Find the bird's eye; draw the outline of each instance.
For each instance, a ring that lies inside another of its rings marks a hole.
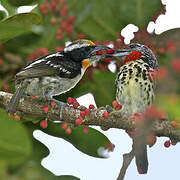
[[[129,45],[129,48],[135,48],[135,46],[136,45],[133,44]]]

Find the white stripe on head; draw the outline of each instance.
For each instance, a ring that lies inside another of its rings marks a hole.
[[[47,56],[46,55],[46,59],[51,58],[49,57],[54,57],[63,56],[61,53],[57,52],[58,53],[51,54]]]
[[[65,48],[64,47],[64,52],[73,51],[71,50],[77,49],[82,47],[86,47],[90,45],[88,44],[82,44],[78,43],[76,44],[71,44]]]

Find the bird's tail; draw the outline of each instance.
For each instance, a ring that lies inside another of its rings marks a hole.
[[[18,88],[17,88],[15,93],[12,97],[6,109],[6,111],[12,114],[13,114],[15,113],[21,97],[22,97],[27,86],[27,85],[25,82],[22,86],[22,83],[21,83]]]
[[[134,151],[136,162],[137,169],[140,175],[141,174],[146,174],[148,170],[148,162],[147,151],[147,147],[146,142],[141,139],[137,140],[139,141],[133,141]]]

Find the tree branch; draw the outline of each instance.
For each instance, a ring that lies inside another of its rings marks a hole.
[[[24,121],[28,121],[30,116],[32,121],[32,117],[36,117],[44,118],[48,117],[49,120],[54,121],[59,121],[59,108],[54,108],[54,109],[50,106],[50,101],[37,99],[36,99],[25,98],[20,101],[18,108],[17,114],[21,117],[23,117]],[[120,112],[116,111],[111,112],[109,117],[105,118],[101,115],[107,110],[103,107],[97,109],[93,109],[90,114],[85,117],[85,121],[82,123],[85,125],[89,125],[102,126],[108,128],[115,128],[122,129],[130,131],[134,130],[135,126],[132,122],[130,118],[127,116],[123,116]],[[171,126],[170,122],[166,119],[164,120],[157,120],[153,121],[151,129],[151,132],[155,134],[157,136],[163,136],[168,137],[176,141],[180,141],[180,131],[179,129],[175,129]],[[67,105],[65,105],[63,109],[63,121],[68,123],[75,124],[75,119],[79,117],[80,115],[80,111],[84,109],[86,107],[81,106],[77,109]],[[12,96],[12,94],[0,91],[0,107],[5,108],[6,108],[7,105]],[[47,113],[43,112],[43,106],[45,105],[49,105],[49,109],[51,109],[52,108],[52,110]]]
[[[131,162],[134,157],[134,151],[132,148],[131,152],[128,153],[123,155],[123,163],[121,168],[120,173],[117,179],[118,180],[123,180],[127,169],[129,166]]]

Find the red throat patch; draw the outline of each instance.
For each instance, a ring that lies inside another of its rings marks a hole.
[[[128,62],[134,61],[140,59],[140,58],[142,54],[143,53],[141,53],[137,51],[133,51],[128,55],[127,55],[124,61],[124,65],[125,64]]]

